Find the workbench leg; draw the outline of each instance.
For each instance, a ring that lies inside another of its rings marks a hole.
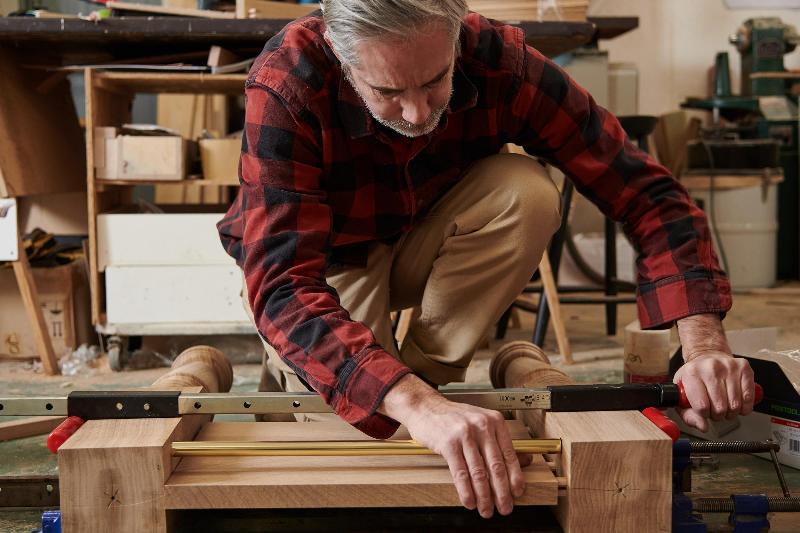
[[[42,362],[44,370],[47,375],[58,375],[60,372],[40,304],[39,296],[35,284],[32,272],[22,240],[18,234],[18,260],[12,263],[14,272],[30,324],[32,328],[38,354]]]

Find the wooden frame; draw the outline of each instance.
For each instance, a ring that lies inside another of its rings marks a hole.
[[[187,457],[177,460],[170,456],[170,443],[177,440],[192,440],[205,418],[195,415],[175,419],[97,420],[88,422],[59,449],[59,465],[62,515],[65,531],[169,532],[168,511],[192,509],[276,509],[299,508],[460,506],[447,466],[439,456],[353,457]],[[196,436],[196,440],[351,440],[369,438],[343,422],[222,422],[205,424]],[[556,504],[560,483],[540,456],[535,463],[525,468],[527,491],[516,504]],[[528,434],[520,423],[511,422],[512,434],[519,439]],[[314,468],[323,468],[324,475],[314,472]],[[401,430],[399,438],[409,438]]]
[[[176,526],[170,523],[173,510],[387,507],[461,507],[445,462],[438,456],[390,457],[186,457],[178,460],[170,456],[170,443],[179,440],[308,440],[365,439],[364,435],[343,422],[226,422],[206,423],[203,417],[191,415],[173,419],[103,420],[88,421],[59,451],[61,503],[64,531],[169,532]],[[516,505],[550,505],[566,531],[669,531],[671,495],[671,441],[638,412],[594,413],[550,413],[542,419],[540,434],[562,438],[565,453],[549,462],[537,455],[532,465],[524,469],[528,488]],[[514,438],[528,437],[528,431],[519,421],[508,422]],[[402,428],[396,437],[408,438]]]

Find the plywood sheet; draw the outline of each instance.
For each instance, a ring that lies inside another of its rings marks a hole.
[[[165,485],[166,509],[372,507],[390,507],[461,506],[445,461],[440,456],[385,456],[381,457],[184,457]],[[313,422],[305,423],[283,422],[251,423],[220,422],[206,425],[197,436],[196,441],[211,441],[352,440],[369,438],[343,422]],[[516,505],[553,505],[557,502],[558,490],[557,480],[539,455],[535,462],[524,469],[527,486],[524,495],[515,501]],[[513,438],[529,438],[527,431],[520,422],[510,421]],[[410,438],[402,429],[394,438]]]
[[[3,184],[0,188],[5,196],[18,197],[30,195],[85,190],[85,143],[71,95],[68,81],[64,78],[43,94],[36,90],[51,74],[21,67],[29,62],[22,52],[16,52],[7,47],[0,47],[0,137],[0,162]]]

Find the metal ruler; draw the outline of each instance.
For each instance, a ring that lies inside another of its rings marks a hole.
[[[192,414],[241,414],[316,413],[333,412],[317,393],[184,393],[176,391],[140,390],[136,391],[75,391],[63,397],[0,397],[0,416],[74,416],[87,419],[168,418]],[[443,393],[448,400],[500,411],[528,409],[540,409],[552,411],[588,411],[639,410],[649,407],[670,407],[682,404],[680,386],[673,384],[626,384],[614,385],[600,384],[596,385],[570,385],[536,388],[473,390]]]

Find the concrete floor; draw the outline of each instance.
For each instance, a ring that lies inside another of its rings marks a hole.
[[[629,305],[619,306],[617,336],[606,336],[604,312],[601,306],[565,305],[563,309],[567,330],[577,364],[561,367],[579,382],[622,382],[622,332],[624,325],[635,319],[635,306]],[[98,367],[85,375],[69,377],[48,377],[33,371],[29,362],[0,361],[0,395],[66,395],[70,390],[126,388],[150,385],[166,368],[155,368],[118,372],[109,371],[106,360],[100,359]],[[735,295],[734,306],[725,323],[727,329],[774,326],[779,328],[778,349],[800,348],[800,285],[796,284],[769,291]],[[260,370],[258,364],[260,346],[256,338],[218,338],[203,339],[153,339],[146,345],[164,353],[176,353],[187,343],[220,343],[233,362],[251,363],[234,365],[234,391],[256,390]],[[709,496],[722,495],[733,491],[720,486],[720,480],[730,479],[739,491],[780,493],[770,463],[748,457],[723,461],[727,468],[725,472],[698,472],[695,478],[700,486],[706,485],[716,492],[702,494]],[[45,449],[43,436],[0,443],[0,475],[56,474],[56,458]],[[488,385],[488,367],[492,355],[498,347],[509,340],[530,339],[534,318],[530,313],[520,313],[521,327],[510,329],[505,341],[492,340],[489,346],[478,352],[467,374],[467,382]],[[0,511],[0,532],[29,532],[39,523],[40,511]],[[790,515],[782,515],[773,520],[773,531],[797,531]],[[560,356],[556,355],[555,340],[551,330],[544,348],[555,366],[561,366]],[[786,469],[789,485],[800,492],[800,471]],[[10,417],[0,417],[1,422]]]

